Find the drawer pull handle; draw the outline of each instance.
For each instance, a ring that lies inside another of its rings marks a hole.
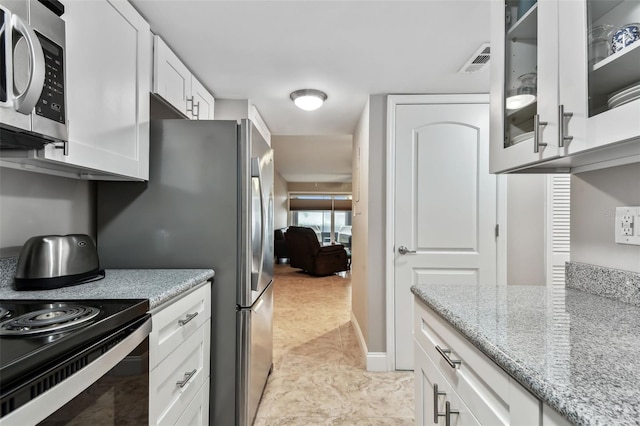
[[[434,383],[433,388],[434,398],[434,405],[433,409],[434,413],[434,423],[437,424],[439,419],[439,417],[445,416],[445,414],[442,414],[438,412],[438,397],[441,396],[445,396],[447,392],[439,391],[438,389],[438,385]]]
[[[183,326],[189,322],[198,315],[198,312],[194,312],[196,313],[188,314],[186,315],[186,319],[182,319],[178,320],[178,324],[181,326]]]
[[[178,384],[180,388],[183,388],[187,383],[194,375],[196,373],[197,369],[194,369],[193,371],[185,373],[184,376],[183,380],[179,381],[176,382],[177,386]]]
[[[445,407],[445,425],[447,426],[451,426],[451,414],[455,414],[458,415],[460,414],[458,410],[452,410],[450,406],[450,402],[446,400]]]
[[[457,365],[459,365],[463,362],[460,360],[453,360],[449,357],[448,353],[449,355],[452,351],[449,349],[443,349],[438,345],[435,346],[436,349],[440,354],[447,362],[450,366],[450,367],[455,369]]]

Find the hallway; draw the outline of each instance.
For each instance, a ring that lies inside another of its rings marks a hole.
[[[308,276],[285,264],[275,264],[274,317],[274,369],[266,388],[255,421],[256,426],[292,425],[299,426],[332,425],[366,426],[383,425],[414,425],[413,384],[413,372],[367,372],[355,334],[350,322],[351,300],[350,274],[345,277],[338,275],[321,278]]]

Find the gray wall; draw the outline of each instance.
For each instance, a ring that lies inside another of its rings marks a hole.
[[[615,207],[628,206],[640,206],[640,164],[639,163],[582,173],[572,176],[571,183],[571,260],[590,264],[636,272],[640,272],[640,246],[616,244],[614,238],[614,229]]]
[[[284,228],[288,226],[288,200],[287,183],[278,172],[274,172],[274,229]]]
[[[507,270],[507,285],[545,285],[546,280],[544,267],[545,257],[545,198],[546,176],[539,174],[509,174],[507,178]]]
[[[21,247],[28,238],[37,235],[80,233],[89,234],[95,238],[95,212],[94,208],[95,184],[91,182],[1,167],[0,172],[0,257],[17,256]]]
[[[354,134],[353,165],[354,174],[353,181],[354,212],[353,225],[352,282],[352,310],[361,329],[369,352],[386,352],[386,299],[384,250],[386,238],[386,174],[386,95],[373,95],[369,100]]]

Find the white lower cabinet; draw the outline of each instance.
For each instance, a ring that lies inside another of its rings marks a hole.
[[[208,281],[177,300],[152,312],[153,329],[150,335],[149,413],[149,425],[203,425],[208,423],[208,412],[210,369],[210,351],[211,313],[210,308],[211,292],[210,283]]]
[[[177,425],[182,426],[194,426],[208,424],[209,414],[209,378],[202,386],[197,394],[185,410],[178,420]]]
[[[520,425],[540,426],[541,417],[541,401],[525,389],[456,331],[443,319],[416,298],[414,313],[414,333],[416,425],[441,424],[460,425],[489,425],[493,426]],[[449,410],[445,407],[449,402]]]

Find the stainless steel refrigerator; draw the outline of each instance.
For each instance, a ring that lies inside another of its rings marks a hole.
[[[210,417],[210,425],[247,425],[252,423],[267,379],[272,367],[273,267],[273,155],[271,149],[250,121],[222,121],[159,120],[150,122],[150,176],[148,182],[99,182],[97,190],[97,242],[101,266],[108,268],[210,268],[215,270],[212,297]]]

